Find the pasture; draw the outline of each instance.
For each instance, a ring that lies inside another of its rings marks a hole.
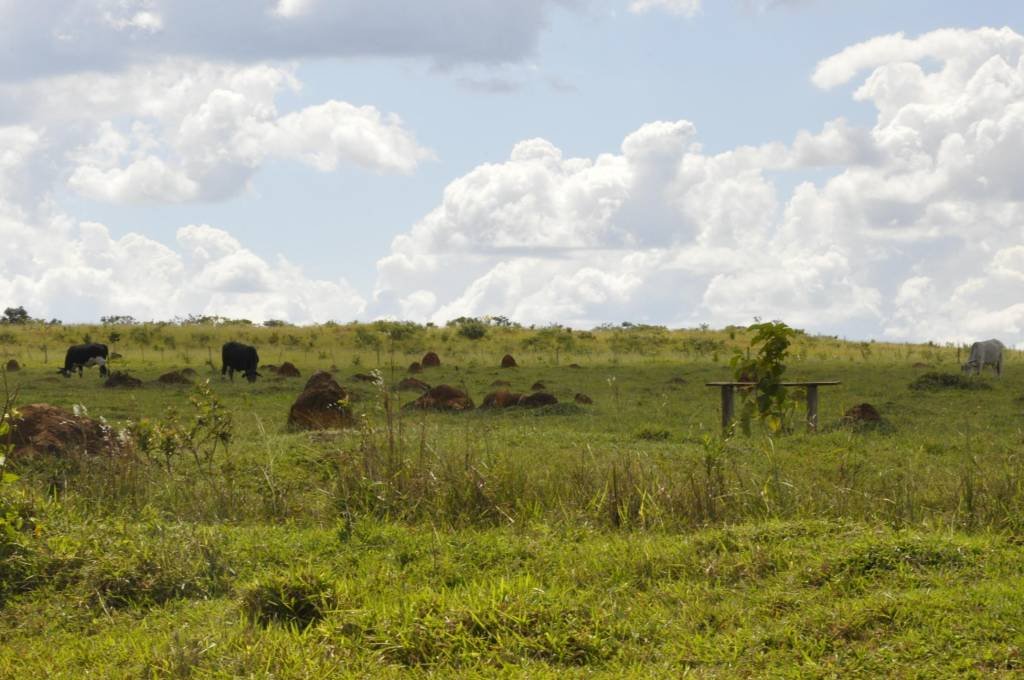
[[[1012,676],[1024,668],[1024,459],[1024,360],[1008,351],[1002,378],[970,378],[959,388],[935,379],[932,389],[909,389],[925,373],[959,374],[956,347],[849,342],[800,334],[791,348],[786,379],[843,381],[821,391],[820,432],[806,433],[797,419],[791,433],[721,436],[718,392],[703,383],[732,378],[728,360],[750,340],[744,329],[670,331],[644,326],[575,331],[494,326],[426,328],[401,324],[256,327],[229,323],[131,326],[3,327],[0,351],[24,367],[5,376],[17,406],[43,402],[104,419],[118,434],[122,455],[12,456],[7,471],[18,476],[0,487],[0,677],[269,677],[516,676],[521,677]],[[539,381],[560,401],[552,407],[437,413],[402,408],[419,395],[390,389],[427,350],[437,351],[443,364],[415,377],[464,389],[478,405],[499,379],[524,392]],[[289,407],[316,369],[329,369],[348,392],[356,426],[341,431],[291,432],[285,426]],[[110,365],[143,381],[136,389],[105,388],[93,368],[83,379],[57,376],[64,346],[88,339],[105,342],[119,355]],[[258,345],[262,366],[292,361],[302,377],[221,380],[218,348],[230,338]],[[191,450],[147,447],[142,440],[172,422],[205,433],[216,418],[227,435],[216,445],[197,437]],[[879,409],[882,423],[844,423],[845,411],[866,401]],[[189,366],[199,385],[160,384],[158,376]],[[498,368],[504,353],[516,357],[518,369]],[[377,370],[378,383],[353,379]]]

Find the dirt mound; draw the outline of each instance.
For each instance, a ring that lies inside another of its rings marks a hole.
[[[371,383],[376,382],[376,377],[372,375],[362,373],[358,373],[354,375],[353,374],[352,379],[358,382],[366,382]]]
[[[196,378],[198,374],[193,368],[187,367],[180,371],[181,375],[187,378],[192,379]]]
[[[587,395],[583,393],[577,393],[574,397],[575,403],[583,405],[589,405],[593,404],[592,398]]]
[[[422,368],[435,368],[441,366],[441,362],[439,356],[434,352],[427,352],[422,358],[420,362]]]
[[[425,392],[430,389],[430,385],[416,378],[407,377],[400,381],[397,385],[397,389],[401,391],[414,391]]]
[[[413,361],[408,368],[408,373],[412,374],[416,374],[421,373],[423,369],[422,365],[418,362]]]
[[[305,388],[299,395],[290,410],[287,423],[289,430],[318,430],[346,428],[356,424],[351,409],[347,404],[348,395],[340,385],[327,373],[322,371],[312,375]]]
[[[580,369],[583,367],[577,363],[573,363],[568,365],[568,368],[573,369]]]
[[[519,400],[518,405],[527,408],[533,408],[545,406],[550,406],[558,403],[558,399],[552,394],[545,392],[535,392],[528,395],[523,395]]]
[[[974,389],[988,390],[993,388],[989,383],[958,374],[930,372],[921,375],[909,385],[910,389],[917,390],[962,389],[970,390]]]
[[[7,372],[18,372],[21,368],[20,364],[14,359],[10,359],[5,366]]]
[[[407,406],[411,408],[448,411],[463,411],[473,409],[475,405],[471,398],[464,392],[448,385],[443,384],[432,388],[416,400]]]
[[[517,364],[516,360],[509,354],[506,354],[501,361],[501,368],[516,368]]]
[[[338,384],[331,374],[325,371],[316,371],[308,380],[303,390],[318,389],[329,386],[337,386]]]
[[[863,403],[855,406],[846,411],[843,417],[843,421],[851,423],[876,423],[881,422],[882,418],[876,408],[869,403]]]
[[[545,384],[541,381],[537,381],[529,388],[533,391],[543,391],[547,389]]]
[[[109,388],[123,388],[132,389],[141,387],[143,383],[140,379],[134,377],[125,372],[116,371],[111,373],[104,383],[104,387]]]
[[[495,380],[489,385],[492,387],[508,387],[512,384],[508,381],[498,379],[500,380]]]
[[[485,396],[482,403],[481,408],[506,408],[518,406],[520,398],[524,395],[506,390],[499,390],[490,393]]]
[[[297,377],[301,377],[301,373],[292,362],[284,362],[276,371],[277,375],[286,378]]]
[[[163,384],[192,384],[192,380],[184,374],[184,371],[171,371],[160,376],[157,380]]]
[[[78,415],[53,405],[38,403],[20,407],[11,432],[11,442],[14,447],[12,459],[24,458],[36,455],[47,455],[64,457],[79,453],[94,455],[119,453],[122,449],[115,433],[103,423],[83,415]]]

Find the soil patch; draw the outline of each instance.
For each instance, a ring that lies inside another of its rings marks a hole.
[[[12,461],[40,455],[63,457],[84,453],[89,455],[114,454],[121,452],[122,448],[115,432],[102,422],[49,404],[37,403],[20,407],[11,432],[11,442],[14,446]]]
[[[408,377],[400,381],[397,385],[397,389],[401,391],[412,391],[425,392],[430,389],[430,385],[416,378]]]
[[[132,389],[141,387],[143,383],[140,379],[134,377],[125,372],[116,371],[111,373],[104,383],[104,387],[109,388],[121,388]]]
[[[289,378],[294,377],[301,377],[301,374],[295,365],[290,362],[284,362],[276,371],[278,376]]]
[[[192,384],[192,380],[185,375],[183,371],[172,371],[162,375],[158,378],[158,382],[165,384],[172,384],[187,385]]]
[[[518,405],[525,408],[534,408],[558,404],[558,399],[552,394],[545,392],[534,392],[534,393],[520,397]]]
[[[882,419],[877,409],[869,403],[861,403],[847,410],[843,417],[843,422],[856,423],[880,423]]]
[[[529,388],[533,391],[542,391],[547,389],[545,384],[541,381],[537,381]]]
[[[495,380],[489,385],[492,387],[507,387],[511,386],[511,382],[504,380]]]
[[[14,359],[10,359],[5,366],[7,372],[18,372],[21,368],[20,364]]]
[[[418,362],[413,361],[408,368],[408,373],[412,374],[416,374],[421,373],[423,369],[422,365]]]
[[[575,403],[583,405],[592,405],[593,401],[591,397],[583,393],[577,393],[574,397]]]
[[[471,398],[463,391],[448,385],[443,384],[432,388],[416,400],[407,405],[410,408],[446,411],[464,411],[471,410],[476,406]]]
[[[420,362],[422,368],[436,368],[441,366],[441,361],[439,357],[436,353],[431,351],[426,353],[422,358]]]
[[[353,374],[352,379],[358,382],[364,382],[371,383],[376,382],[376,377],[372,375],[368,374],[358,373],[354,375]]]
[[[516,360],[510,354],[506,354],[501,361],[501,368],[516,368],[517,364]]]
[[[338,384],[332,375],[325,371],[316,371],[308,380],[303,390],[318,389],[331,386],[338,386]]]
[[[287,423],[290,430],[314,430],[339,429],[350,427],[355,424],[351,409],[347,404],[348,396],[344,389],[337,383],[329,373],[321,371],[313,375],[290,409]]]
[[[506,390],[497,390],[486,395],[483,400],[481,408],[495,408],[497,409],[518,406],[519,402],[523,395],[519,393]]]

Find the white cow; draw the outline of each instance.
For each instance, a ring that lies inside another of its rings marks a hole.
[[[991,339],[984,341],[976,342],[971,345],[969,360],[962,365],[962,372],[969,373],[980,375],[984,366],[989,365],[994,367],[997,376],[1001,376],[1003,350],[1005,346],[998,339]]]

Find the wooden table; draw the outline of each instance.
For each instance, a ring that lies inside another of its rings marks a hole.
[[[822,385],[837,385],[841,382],[837,380],[822,380],[816,381],[782,382],[781,385],[787,387],[806,387],[807,417],[808,431],[816,431],[818,424],[818,387]],[[705,386],[721,388],[722,423],[723,431],[727,431],[731,425],[734,417],[734,392],[736,387],[755,387],[757,383],[753,382],[731,381],[708,382]]]

